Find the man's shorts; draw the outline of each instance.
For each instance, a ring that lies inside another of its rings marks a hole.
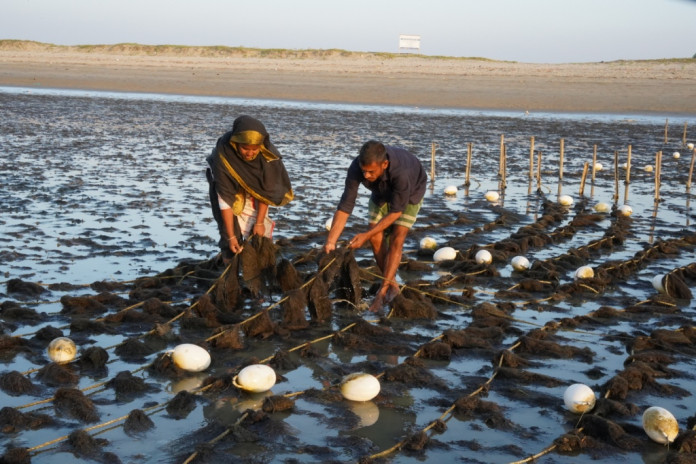
[[[403,226],[410,229],[416,221],[418,213],[422,204],[422,200],[417,204],[408,204],[400,216],[393,224]],[[389,213],[389,204],[385,202],[382,206],[379,206],[370,199],[368,206],[369,224],[375,224],[381,220],[385,216]]]

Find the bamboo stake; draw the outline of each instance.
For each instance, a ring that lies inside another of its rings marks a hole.
[[[559,181],[563,179],[563,175],[564,157],[564,140],[565,139],[561,138],[560,143],[560,153],[559,174]]]
[[[629,184],[630,182],[631,161],[632,151],[632,147],[630,144],[628,147],[627,163],[626,172],[625,184]]]
[[[467,160],[465,176],[465,186],[469,186],[470,184],[470,171],[472,155],[472,146],[473,146],[471,142],[468,143],[467,154]]]
[[[432,142],[431,145],[431,182],[435,182],[435,154],[437,146],[437,142]]]
[[[500,140],[500,144],[499,165],[499,177],[503,177],[503,168],[504,148],[504,135],[501,135]]]
[[[659,155],[659,150],[655,155],[654,181],[654,201],[657,202],[659,197],[658,190],[659,169],[658,165]]]
[[[581,180],[579,195],[581,198],[584,194],[584,189],[589,166],[589,162],[585,162],[584,165],[583,172]]]
[[[656,202],[660,200],[659,190],[660,190],[661,175],[661,171],[662,151],[658,151],[656,155],[655,184],[655,200]]]
[[[686,146],[687,134],[687,122],[685,122],[684,125],[684,127],[682,139],[682,146]]]
[[[656,199],[654,205],[650,230],[648,241],[648,243],[653,244],[654,242],[654,237],[656,222],[657,215],[659,203]]]
[[[597,154],[597,146],[595,143],[593,150],[593,157],[592,176],[592,182],[594,185],[596,174]]]
[[[696,156],[696,150],[695,148],[692,152],[692,156],[690,166],[688,178],[687,183],[687,191],[689,190],[691,186],[692,178]]]
[[[530,150],[529,159],[530,165],[529,172],[529,176],[530,182],[533,178],[534,164],[534,144],[535,140],[534,136],[531,136],[530,141]]]
[[[502,189],[505,189],[507,185],[506,180],[506,169],[507,153],[507,149],[505,143],[502,147],[503,154],[502,159],[501,171],[502,173],[501,185]]]
[[[615,183],[614,202],[616,203],[618,200],[619,176],[618,169],[618,151],[614,151],[614,179]]]
[[[664,133],[664,144],[667,144],[668,140],[668,119],[666,119]]]
[[[541,191],[541,166],[542,152],[538,150],[537,169],[537,191]]]

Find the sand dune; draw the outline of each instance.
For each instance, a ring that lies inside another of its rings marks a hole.
[[[69,88],[296,100],[523,111],[696,114],[696,60],[623,61],[598,63],[540,64],[495,61],[477,58],[455,58],[392,54],[347,52],[339,50],[269,50],[211,47],[144,46],[135,44],[112,46],[57,46],[32,42],[0,41],[0,85],[54,88]]]

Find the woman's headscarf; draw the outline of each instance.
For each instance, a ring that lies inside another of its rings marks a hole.
[[[257,199],[272,206],[283,206],[292,200],[294,196],[289,178],[278,150],[271,142],[264,125],[256,119],[249,116],[239,116],[234,122],[231,130],[218,139],[216,146],[208,160],[212,170],[217,192],[228,204],[232,205],[235,214],[240,214],[243,207],[245,192]],[[248,162],[238,152],[238,144],[261,145],[259,155]]]

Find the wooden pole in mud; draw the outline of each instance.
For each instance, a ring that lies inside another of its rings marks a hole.
[[[614,151],[614,179],[615,187],[614,200],[615,204],[618,200],[619,190],[619,175],[618,168],[619,170],[618,163],[618,151]]]
[[[656,155],[655,168],[655,198],[654,196],[655,201],[659,201],[660,197],[659,192],[660,188],[661,176],[661,171],[662,151],[658,151]]]
[[[626,172],[625,184],[629,184],[630,182],[631,161],[632,150],[632,146],[630,144],[628,147],[627,163]]]
[[[593,157],[592,176],[592,182],[594,185],[596,175],[597,155],[597,146],[595,143],[593,150]]]
[[[541,191],[541,166],[542,152],[538,150],[537,167],[537,191]]]
[[[530,149],[529,160],[530,164],[529,173],[529,179],[531,180],[533,179],[534,163],[534,143],[535,139],[534,136],[531,136],[530,141]]]
[[[665,123],[664,136],[664,144],[667,144],[668,140],[668,118],[667,118]]]
[[[506,180],[506,163],[507,157],[506,146],[504,143],[503,148],[502,164],[501,169],[502,169],[501,188],[505,189],[507,185]]]
[[[504,148],[504,135],[501,135],[500,140],[500,144],[499,165],[499,177],[503,178],[503,168]]]
[[[686,186],[687,186],[687,191],[689,190],[691,186],[692,178],[696,156],[696,150],[695,148],[692,152],[692,156],[690,166],[688,178]]]
[[[470,142],[468,143],[467,154],[467,159],[465,177],[465,186],[469,186],[470,184],[470,171],[472,155],[472,143]]]
[[[436,142],[432,142],[431,145],[431,182],[435,182],[435,154],[437,145]]]
[[[685,122],[684,125],[684,127],[682,139],[682,145],[685,146],[686,146],[687,134],[687,122]]]
[[[565,139],[561,138],[560,143],[560,152],[559,173],[559,181],[563,179],[563,175],[564,157],[564,140]]]
[[[588,167],[589,163],[585,161],[584,165],[583,172],[580,186],[579,195],[581,198],[584,194],[584,189],[589,166]]]

